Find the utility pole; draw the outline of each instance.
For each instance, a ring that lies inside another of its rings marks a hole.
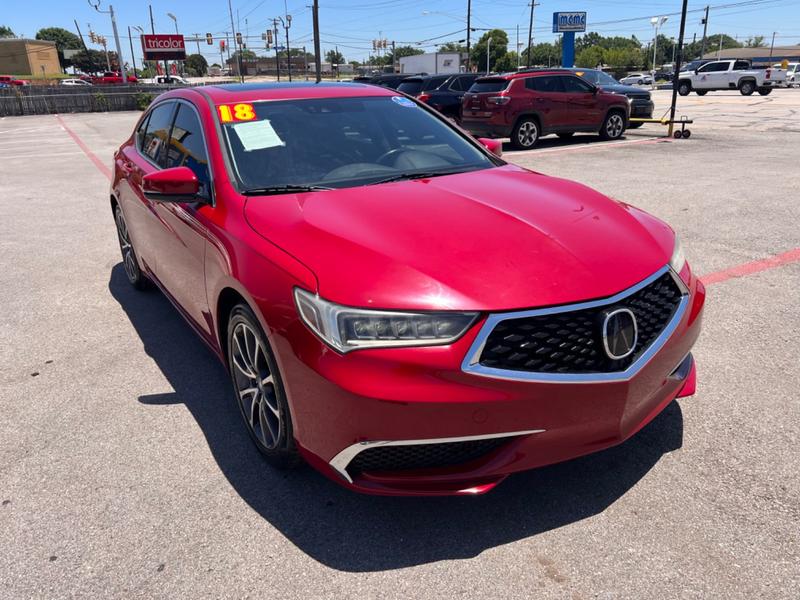
[[[302,49],[304,60],[304,62],[305,80],[308,81],[308,65],[306,48],[307,47],[303,46]]]
[[[198,33],[194,33],[195,39],[197,46],[197,53],[200,54],[201,54],[200,45],[200,41],[199,43],[200,38],[200,34]]]
[[[277,73],[277,81],[280,81],[280,68],[279,64],[278,37],[279,30],[278,29],[278,20],[273,18],[273,28],[275,44],[276,71]]]
[[[704,25],[702,42],[701,47],[701,51],[700,58],[702,59],[705,53],[707,38],[707,29],[709,14],[709,6],[706,6],[705,11],[705,16],[702,20],[702,24]]]
[[[77,20],[74,20],[74,23],[82,44],[84,51],[88,50],[78,24]]]
[[[318,84],[321,80],[321,52],[320,47],[319,24],[318,15],[319,17],[319,11],[318,0],[313,0],[312,17],[313,15],[313,29],[314,41],[316,81]]]
[[[771,44],[770,48],[769,61],[771,64],[772,60],[773,52],[775,39],[776,35],[777,32],[773,32]]]
[[[241,44],[238,43],[238,37],[235,32],[236,32],[236,27],[234,23],[232,8],[231,4],[231,0],[228,0],[229,10],[229,14],[231,22],[232,30],[234,33],[234,39],[238,49],[238,58],[237,62],[238,66],[240,81],[242,84],[244,81],[243,67],[242,60],[242,51]]]
[[[529,27],[528,40],[528,48],[526,65],[529,69],[531,67],[532,53],[533,25],[534,27],[534,14],[535,6],[539,5],[535,0],[531,0],[530,5],[531,10],[530,11]]]
[[[151,26],[151,30],[152,34],[155,34],[154,21],[152,9],[152,5],[148,5],[149,9],[150,18]],[[164,59],[164,75],[167,76],[169,75],[168,68],[168,63],[166,59]],[[156,68],[158,65],[157,61],[154,61]],[[157,76],[157,69],[156,74]]]
[[[132,42],[131,29],[129,25],[127,28],[130,47],[132,59],[133,73],[134,76],[136,76],[136,70],[135,57]]]
[[[486,74],[488,75],[490,71],[490,53],[491,41],[492,39],[490,34],[487,38],[487,53],[486,70]]]
[[[516,27],[516,41],[517,63],[517,70],[519,70],[520,63],[520,59],[519,52],[520,54],[519,36],[519,24],[517,24]]]
[[[687,8],[688,0],[683,0],[679,33],[678,48],[677,56],[674,70],[675,74],[674,82],[677,83],[677,75],[680,71],[682,61],[684,36],[687,13]],[[678,86],[673,84],[672,89],[672,94],[670,112],[670,122],[668,132],[668,137],[672,137],[676,112],[677,92]]]
[[[466,46],[467,60],[466,71],[471,72],[470,46],[471,22],[471,0],[467,0],[467,19],[466,24],[467,28],[466,35]]]
[[[87,0],[92,7],[99,13],[109,14],[110,15],[117,53],[118,62],[123,85],[127,84],[127,77],[125,69],[123,56],[121,52],[121,47],[116,22],[115,16],[112,5],[109,5],[109,11],[103,11],[99,9],[100,4],[100,0],[95,0],[93,3],[92,0]]]
[[[396,52],[396,43],[393,39],[392,44],[392,72],[395,73],[397,72],[396,65],[397,61]],[[773,39],[774,41],[774,37],[773,35]]]

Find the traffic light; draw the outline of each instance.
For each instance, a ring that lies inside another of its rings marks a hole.
[[[237,44],[241,46],[242,44],[242,34],[237,32],[236,35],[236,40]]]
[[[272,30],[267,30],[266,33],[266,37],[267,43],[268,45],[272,45],[273,41],[273,34]]]
[[[220,40],[220,52],[224,52],[226,48],[226,42],[223,38],[223,40]]]
[[[206,33],[206,40],[208,45],[213,45],[213,37],[211,33]]]

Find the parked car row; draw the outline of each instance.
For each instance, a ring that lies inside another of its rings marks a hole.
[[[20,79],[10,75],[0,75],[0,87],[25,86],[30,85],[30,82],[26,80]]]

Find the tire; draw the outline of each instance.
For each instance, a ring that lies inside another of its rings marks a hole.
[[[150,288],[152,284],[148,278],[143,274],[129,234],[128,227],[120,206],[115,204],[114,211],[114,215],[120,249],[122,256],[124,269],[129,282],[134,288],[142,291]]]
[[[640,122],[634,122],[628,124],[628,129],[636,129],[642,127],[644,123]]]
[[[574,132],[563,132],[557,134],[558,137],[563,139],[567,139],[571,138],[574,134]]]
[[[745,80],[739,84],[739,90],[741,94],[745,96],[749,96],[753,94],[755,90],[755,83],[751,80]]]
[[[294,467],[299,463],[299,455],[294,443],[292,421],[281,376],[265,334],[250,307],[244,304],[237,304],[230,313],[227,331],[228,364],[235,398],[249,435],[260,452],[272,466],[282,469]]]
[[[524,150],[532,149],[536,144],[540,135],[538,123],[535,119],[528,117],[521,119],[515,126],[512,132],[511,139],[511,144],[515,149]]]
[[[682,137],[685,139],[687,139],[691,137],[691,131],[687,129],[685,129],[682,133]]]
[[[705,96],[708,92],[708,90],[696,90],[696,94],[699,96]]]
[[[763,96],[767,96],[768,95],[772,92],[772,88],[758,88],[758,93]]]
[[[610,111],[603,122],[599,133],[601,138],[605,140],[614,140],[619,139],[623,135],[626,128],[624,115],[617,111]]]
[[[682,96],[687,96],[691,92],[692,88],[690,81],[680,81],[678,84],[678,94]]]

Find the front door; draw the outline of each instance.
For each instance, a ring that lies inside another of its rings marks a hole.
[[[578,128],[599,128],[604,117],[594,87],[578,77],[570,75],[561,76],[562,84],[567,96],[568,115],[570,124]]]

